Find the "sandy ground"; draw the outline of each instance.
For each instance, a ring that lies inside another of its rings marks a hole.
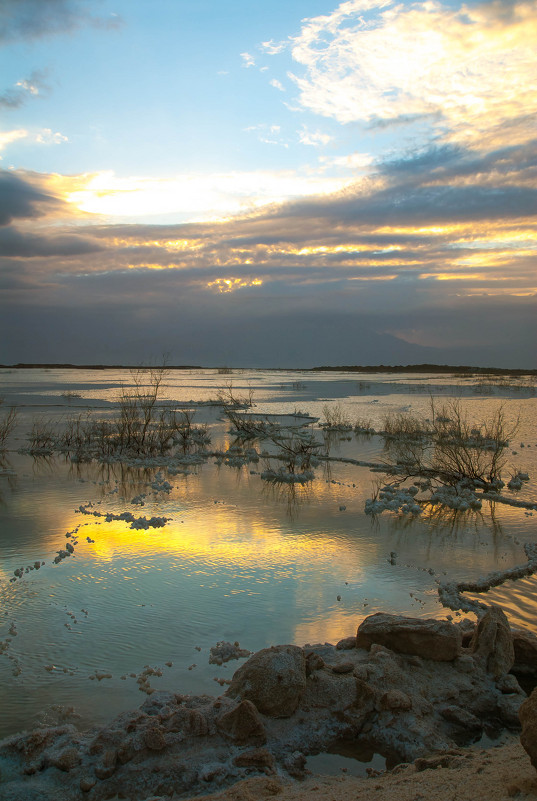
[[[457,749],[442,756],[418,760],[414,764],[397,766],[394,770],[369,778],[361,778],[350,776],[312,776],[302,782],[284,783],[280,779],[267,776],[247,779],[220,793],[193,797],[188,801],[264,801],[275,796],[282,801],[434,801],[504,801],[508,799],[537,799],[537,774],[517,737],[512,735],[502,745],[485,750],[479,748]]]

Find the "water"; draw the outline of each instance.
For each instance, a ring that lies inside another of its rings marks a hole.
[[[0,395],[19,406],[18,426],[11,436],[0,477],[0,641],[7,643],[0,657],[0,680],[4,689],[0,736],[61,716],[72,706],[80,726],[104,720],[145,700],[134,677],[147,665],[162,668],[163,676],[151,678],[151,686],[183,692],[223,692],[214,679],[228,679],[239,664],[235,660],[219,666],[209,664],[209,649],[220,640],[236,641],[252,651],[276,643],[334,642],[355,632],[363,617],[377,611],[445,617],[448,612],[438,602],[437,581],[469,579],[525,562],[522,543],[535,540],[537,512],[487,502],[479,512],[427,511],[417,519],[385,512],[374,520],[363,512],[378,476],[367,468],[336,461],[317,467],[315,480],[304,486],[273,487],[260,479],[264,461],[238,468],[215,464],[215,459],[166,479],[174,486],[169,494],[151,490],[156,471],[117,465],[73,464],[64,456],[37,458],[19,452],[36,417],[59,424],[72,414],[113,415],[119,391],[132,380],[128,371],[16,370],[0,374]],[[214,371],[176,371],[167,377],[163,395],[172,403],[209,402],[231,379],[236,395],[253,390],[257,413],[291,414],[298,409],[322,419],[324,406],[337,402],[351,419],[368,417],[377,428],[388,410],[427,414],[430,392],[446,398],[459,396],[465,409],[479,421],[502,402],[509,422],[520,416],[520,428],[508,454],[515,467],[536,476],[537,448],[533,426],[537,402],[529,385],[484,387],[468,378],[379,375],[365,376],[258,371],[223,376]],[[537,580],[532,577],[491,590],[490,600],[503,606],[514,623],[533,628],[537,601]],[[333,437],[331,455],[370,461],[382,459],[382,439],[351,434]],[[170,518],[165,527],[133,531],[127,522],[83,515],[76,509],[91,501],[93,510]],[[231,444],[219,407],[207,405],[197,408],[195,422],[207,422],[214,450]],[[75,555],[54,565],[52,559],[78,527]],[[12,583],[13,570],[38,561],[46,564]],[[515,497],[535,498],[534,485],[530,480]],[[147,493],[143,508],[130,502],[139,493]],[[111,674],[111,678],[89,678],[97,673]]]

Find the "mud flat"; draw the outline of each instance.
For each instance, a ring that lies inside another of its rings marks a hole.
[[[436,798],[441,799],[536,797],[535,772],[518,741],[519,710],[527,695],[518,682],[537,682],[537,636],[527,631],[511,630],[502,609],[490,606],[475,625],[468,620],[457,623],[433,619],[420,619],[378,613],[363,620],[356,633],[334,644],[279,645],[256,652],[236,671],[227,690],[220,696],[190,696],[168,691],[154,691],[140,708],[123,714],[109,724],[81,732],[69,723],[15,735],[0,742],[0,797],[1,801],[128,798],[135,800],[211,795],[218,799],[285,798],[327,798],[346,797],[388,799]],[[385,755],[390,770],[367,779],[310,777],[307,772],[307,755],[323,752],[342,739]],[[505,733],[501,749],[466,748],[491,729]]]

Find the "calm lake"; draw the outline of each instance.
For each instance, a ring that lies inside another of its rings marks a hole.
[[[24,453],[33,424],[59,426],[78,414],[111,419],[117,412],[119,392],[133,385],[130,371],[37,369],[0,372],[1,411],[15,404],[19,413],[0,465],[0,675],[3,691],[0,737],[42,723],[70,718],[81,725],[103,721],[144,701],[137,678],[148,665],[163,674],[150,676],[152,688],[217,695],[240,662],[209,663],[210,648],[220,641],[237,642],[251,652],[272,644],[336,641],[354,633],[365,616],[380,611],[418,616],[457,617],[438,603],[437,581],[472,579],[525,562],[523,543],[537,541],[537,511],[484,501],[481,510],[458,511],[431,505],[417,516],[387,511],[374,517],[364,513],[365,503],[387,476],[339,458],[378,463],[385,459],[383,438],[348,432],[332,433],[327,444],[319,424],[293,415],[306,414],[323,421],[327,405],[352,421],[367,420],[377,431],[390,411],[429,416],[430,394],[443,400],[458,398],[465,413],[478,425],[502,404],[508,427],[519,419],[518,431],[506,451],[505,481],[517,470],[530,474],[520,490],[503,492],[516,499],[537,501],[534,479],[537,475],[536,389],[528,380],[447,375],[355,374],[342,372],[234,371],[227,376],[214,370],[170,370],[163,385],[162,400],[195,410],[194,423],[208,425],[208,452],[225,451],[234,443],[221,405],[209,404],[229,383],[237,396],[252,393],[254,414],[311,429],[333,458],[316,465],[314,479],[304,484],[272,484],[260,478],[268,459],[241,464],[212,455],[170,471],[165,466],[71,461],[66,454],[34,455]],[[534,629],[537,606],[537,578],[509,582],[489,593],[486,600],[501,604],[513,623]],[[138,516],[166,518],[164,526],[138,529],[119,517],[126,511]],[[54,559],[67,542],[76,542],[72,555],[55,564]],[[13,581],[15,569],[40,564]]]

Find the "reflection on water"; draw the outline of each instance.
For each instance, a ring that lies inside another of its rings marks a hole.
[[[0,465],[0,651],[0,679],[6,691],[0,735],[34,724],[47,705],[75,706],[84,725],[144,701],[133,677],[147,664],[163,667],[164,676],[154,679],[153,687],[196,692],[222,692],[214,678],[229,678],[238,664],[234,661],[218,667],[208,665],[208,649],[219,640],[238,640],[251,651],[275,643],[333,642],[354,633],[363,617],[380,610],[423,616],[448,614],[438,604],[437,581],[470,579],[524,562],[523,543],[535,537],[534,517],[522,509],[491,504],[463,512],[429,504],[419,517],[387,513],[374,518],[364,515],[364,502],[371,495],[375,477],[367,468],[340,462],[320,463],[312,483],[272,485],[260,479],[264,461],[239,467],[217,466],[214,459],[173,475],[162,473],[173,489],[166,493],[152,488],[158,468],[144,469],[118,464],[72,463],[65,457],[30,458],[12,449]],[[264,410],[291,412],[296,405],[315,414],[330,397],[347,398],[347,413],[355,415],[374,400],[363,388],[352,396],[349,386],[319,377],[294,394],[287,385],[293,374],[272,375],[240,375],[240,384],[261,386]],[[533,627],[537,600],[537,579],[529,578],[491,590],[489,600],[502,605],[515,623]],[[378,460],[382,443],[379,437],[334,438],[330,454],[355,459]],[[75,510],[90,501],[96,512],[170,518],[164,528],[132,529],[128,522],[84,515]],[[214,374],[194,374],[169,390],[178,401],[194,397],[194,384],[203,396],[217,393]],[[208,422],[214,448],[230,447],[232,440],[217,408],[201,407],[198,422]],[[69,386],[96,399],[115,393],[116,381],[86,375],[84,383],[93,388]],[[526,438],[519,465],[535,475],[537,448]],[[43,561],[47,564],[10,583],[14,570]],[[53,558],[69,542],[76,543],[73,555],[54,565]],[[42,398],[55,387],[53,374],[47,374],[48,386],[33,388]],[[112,678],[89,679],[97,670],[112,674]],[[394,399],[386,393],[380,396],[385,409]],[[409,404],[409,395],[398,395],[397,405]]]

